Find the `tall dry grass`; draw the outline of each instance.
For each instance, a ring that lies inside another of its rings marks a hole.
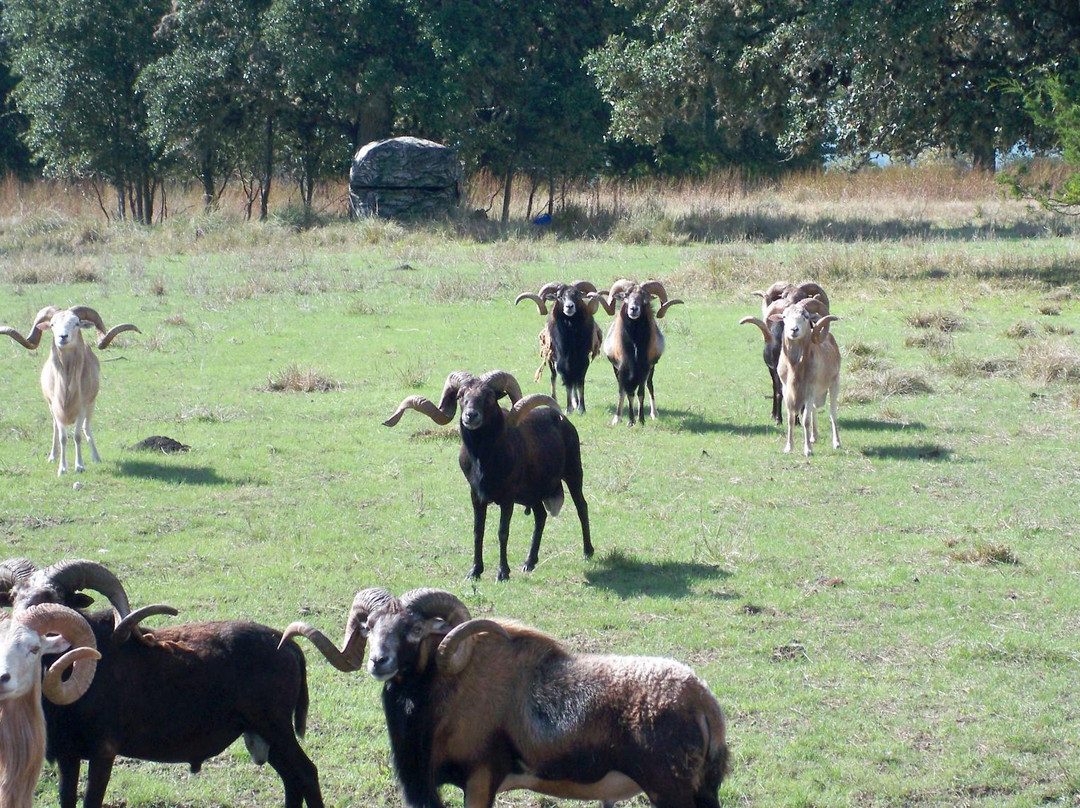
[[[142,250],[217,249],[278,241],[300,231],[320,233],[313,238],[320,243],[348,242],[387,243],[417,230],[481,241],[551,233],[559,239],[594,239],[626,244],[825,242],[852,243],[916,239],[938,241],[1075,235],[1079,226],[1073,218],[1044,210],[1033,202],[1014,199],[993,176],[946,165],[872,167],[858,172],[811,171],[773,180],[750,178],[736,171],[719,172],[705,179],[595,180],[557,188],[552,224],[540,228],[529,220],[548,207],[546,188],[534,189],[523,177],[512,188],[509,226],[495,222],[501,213],[501,180],[482,173],[469,178],[460,211],[448,221],[431,225],[407,225],[377,221],[349,222],[347,183],[323,185],[316,195],[313,214],[303,211],[296,186],[280,180],[274,185],[268,223],[247,221],[247,201],[237,187],[228,187],[216,211],[206,213],[197,185],[169,185],[165,190],[165,214],[154,229],[115,221],[111,192],[88,183],[22,182],[10,177],[0,181],[0,247],[9,257],[32,251],[66,254],[95,251],[95,245]]]

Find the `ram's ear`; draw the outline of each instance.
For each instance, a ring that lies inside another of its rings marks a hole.
[[[42,637],[42,654],[44,655],[61,653],[71,648],[71,643],[63,636],[59,634],[48,634]]]
[[[95,599],[81,592],[77,592],[68,596],[65,600],[64,605],[74,609],[87,609],[93,605]]]

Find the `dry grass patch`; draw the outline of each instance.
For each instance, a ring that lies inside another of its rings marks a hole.
[[[958,317],[948,312],[924,312],[910,314],[906,319],[909,325],[922,329],[932,329],[946,333],[964,329],[964,322]]]
[[[948,366],[949,372],[960,379],[982,378],[1000,376],[1010,376],[1016,373],[1017,361],[1003,358],[991,358],[957,357]]]
[[[964,550],[954,550],[950,555],[951,559],[958,562],[987,565],[1000,564],[1019,565],[1019,559],[1015,552],[1007,544],[997,543],[991,543]]]
[[[1005,336],[1014,339],[1022,339],[1034,336],[1038,333],[1038,329],[1034,324],[1024,321],[1020,321],[1011,326],[1003,332]]]
[[[843,399],[855,403],[870,403],[896,396],[906,396],[933,393],[933,388],[921,374],[893,368],[886,368],[860,375],[849,381],[846,385],[842,383]]]
[[[1026,377],[1044,384],[1057,381],[1074,382],[1080,381],[1080,355],[1066,342],[1054,340],[1046,340],[1026,345],[1021,349],[1019,363]]]
[[[1050,323],[1043,323],[1043,330],[1049,334],[1063,336],[1069,336],[1075,334],[1075,329],[1065,325]]]
[[[266,390],[270,392],[327,392],[340,389],[340,383],[330,377],[324,375],[312,368],[302,369],[295,364],[290,364],[276,376],[269,377]]]
[[[1059,316],[1062,310],[1059,305],[1051,303],[1044,303],[1038,309],[1039,313],[1046,316]]]
[[[954,340],[950,333],[934,330],[928,330],[916,334],[908,335],[904,342],[905,347],[921,349],[936,357],[942,357],[951,354],[954,349]]]

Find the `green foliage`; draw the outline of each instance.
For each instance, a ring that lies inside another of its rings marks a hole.
[[[49,175],[64,178],[91,178],[112,184],[117,193],[116,216],[148,223],[152,221],[160,172],[160,153],[148,139],[145,102],[135,83],[141,70],[162,52],[153,37],[154,26],[168,7],[166,0],[105,0],[91,4],[80,0],[10,0],[5,4],[3,22],[11,53],[13,71],[22,79],[13,92],[20,111],[30,120],[27,141]]]

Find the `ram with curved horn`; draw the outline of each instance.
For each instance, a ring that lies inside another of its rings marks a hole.
[[[83,471],[82,443],[84,438],[89,445],[93,462],[101,462],[91,431],[90,422],[100,385],[100,365],[97,357],[82,337],[81,329],[94,328],[102,335],[96,347],[105,350],[118,334],[128,331],[140,332],[134,324],[124,323],[107,330],[97,310],[82,305],[64,309],[49,305],[39,311],[28,335],[24,337],[16,330],[8,326],[0,327],[0,331],[30,350],[37,349],[44,329],[52,332],[51,350],[40,376],[41,389],[53,416],[53,438],[49,461],[58,461],[58,474],[63,475],[68,470],[66,429],[73,425],[75,448],[75,471]]]
[[[438,405],[421,396],[406,397],[384,425],[394,427],[408,408],[423,413],[441,426],[452,422],[460,403],[460,431],[462,442],[458,463],[470,486],[473,515],[474,554],[469,577],[478,579],[484,570],[483,551],[487,507],[494,503],[500,510],[498,534],[500,549],[498,580],[506,580],[510,574],[507,553],[510,522],[515,504],[523,505],[535,518],[531,546],[522,571],[531,571],[537,564],[540,544],[548,513],[557,516],[564,502],[563,480],[569,490],[581,525],[585,558],[593,556],[587,504],[582,492],[583,474],[577,429],[560,413],[557,401],[543,393],[522,397],[519,385],[511,374],[496,369],[478,377],[461,370],[448,375]],[[504,396],[513,403],[509,411],[498,404]]]
[[[804,434],[804,454],[808,459],[813,453],[813,446],[817,441],[817,413],[828,397],[833,449],[840,447],[837,419],[841,357],[835,338],[830,332],[830,324],[839,319],[833,315],[816,316],[813,311],[821,301],[805,299],[786,308],[782,316],[783,329],[782,348],[778,362],[778,372],[783,388],[784,402],[788,417],[784,453],[792,451],[795,415],[801,415]]]
[[[570,284],[550,282],[543,285],[536,294],[522,292],[515,300],[515,305],[523,300],[534,300],[540,314],[548,318],[538,336],[542,361],[534,380],[538,382],[546,365],[550,369],[552,397],[556,397],[556,374],[562,380],[567,396],[566,412],[585,412],[584,384],[590,361],[600,354],[603,335],[594,317],[599,305],[596,287],[588,281],[580,280]],[[547,307],[548,303],[553,304],[549,314]]]
[[[629,424],[634,425],[637,420],[644,424],[644,395],[648,389],[651,419],[657,418],[653,381],[655,367],[665,349],[664,337],[658,326],[657,320],[663,318],[671,306],[684,302],[678,299],[670,299],[662,282],[652,280],[639,284],[627,279],[618,279],[607,292],[600,292],[597,297],[607,313],[615,317],[608,329],[602,348],[613,367],[619,390],[617,409],[611,423],[617,425],[621,417],[624,400],[629,398]],[[654,298],[660,301],[660,306],[654,314],[651,303]],[[638,397],[637,417],[635,420],[634,395]]]
[[[30,808],[45,757],[47,728],[43,707],[43,695],[46,703],[69,704],[80,698],[87,690],[96,673],[96,660],[100,657],[91,628],[79,613],[62,605],[49,603],[35,605],[10,613],[0,613],[0,804],[8,808]],[[42,661],[45,654],[62,654],[48,667],[42,678]]]
[[[739,320],[740,324],[753,324],[761,330],[764,341],[762,356],[770,377],[772,388],[772,419],[780,427],[783,423],[783,397],[782,386],[778,371],[778,364],[782,346],[783,328],[783,311],[796,302],[803,302],[805,310],[815,319],[829,314],[829,299],[823,288],[816,283],[808,282],[796,286],[787,282],[781,281],[773,284],[766,290],[752,293],[762,298],[762,318],[746,317]],[[800,417],[796,413],[796,424]]]
[[[522,789],[562,799],[601,800],[606,808],[642,792],[658,808],[719,808],[717,793],[727,766],[726,722],[722,710],[704,682],[687,667],[670,659],[573,653],[547,635],[509,620],[474,619],[459,598],[440,590],[413,590],[396,599],[384,589],[367,589],[356,595],[341,650],[316,629],[300,621],[289,626],[282,637],[307,636],[340,671],[360,670],[366,645],[370,646],[366,670],[383,684],[382,699],[394,765],[408,808],[442,808],[439,786],[450,784],[462,789],[467,808],[492,808],[498,793]]]
[[[296,643],[281,644],[281,634],[267,626],[245,621],[200,622],[159,628],[137,640],[138,622],[152,615],[176,615],[176,609],[158,604],[131,610],[122,586],[112,573],[96,562],[62,561],[40,570],[21,558],[0,564],[0,602],[13,602],[18,615],[22,603],[55,600],[87,606],[89,600],[82,588],[108,593],[114,608],[84,615],[102,656],[93,682],[82,698],[67,706],[44,704],[48,736],[46,757],[58,765],[60,808],[76,808],[81,761],[89,761],[83,808],[102,808],[116,756],[170,763],[186,763],[196,772],[205,760],[220,753],[242,735],[255,763],[270,763],[282,780],[287,808],[323,808],[317,770],[296,739],[304,734],[309,703],[304,655]]]

